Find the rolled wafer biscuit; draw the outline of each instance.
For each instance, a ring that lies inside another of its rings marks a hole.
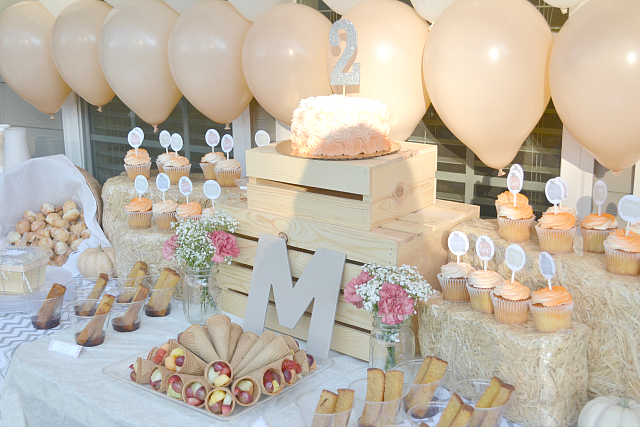
[[[40,308],[36,317],[36,324],[42,329],[46,328],[46,324],[50,321],[55,312],[63,303],[63,298],[60,298],[66,293],[66,287],[60,284],[54,283],[47,296],[45,301]]]
[[[147,288],[141,285],[137,285],[134,296],[122,319],[122,327],[126,330],[133,330],[135,321],[138,317],[139,313],[143,306],[144,302],[148,295],[149,291]]]
[[[243,328],[237,324],[232,322],[230,326],[229,349],[228,359],[227,362],[230,362],[233,355],[234,355],[239,339],[243,332]]]
[[[115,297],[108,294],[104,294],[93,317],[81,332],[76,336],[76,344],[83,345],[88,342],[97,338],[102,334],[104,323],[106,319],[104,315],[111,311]]]
[[[151,310],[156,313],[159,318],[165,315],[174,292],[169,290],[175,287],[181,279],[179,274],[173,270],[168,268],[164,268],[162,275],[168,270],[164,279],[161,276],[158,280],[155,286],[154,291],[151,296],[148,305]]]
[[[231,359],[230,366],[235,370],[245,356],[250,350],[258,339],[260,339],[258,335],[252,332],[243,332],[240,337],[237,344],[236,349]]]
[[[206,324],[209,336],[214,348],[220,359],[227,361],[229,357],[229,346],[231,322],[230,318],[225,315],[222,314],[218,315],[213,315],[206,319],[205,324]]]
[[[206,333],[202,329],[201,325],[192,325],[183,332],[180,336],[179,343],[183,346],[208,363],[215,360],[219,360],[221,357],[217,354]]]
[[[221,417],[225,417],[229,415],[233,412],[236,403],[231,392],[228,389],[224,388],[216,388],[212,390],[211,390],[207,396],[205,400],[205,406],[206,410],[212,413]],[[212,410],[209,405],[209,403],[210,399],[214,392],[216,392],[217,391],[223,391],[227,394],[231,395],[231,410],[227,413],[223,415],[222,413],[217,413]]]
[[[253,345],[249,350],[244,356],[241,361],[238,365],[233,367],[234,371],[240,375],[241,370],[260,354],[267,345],[276,338],[276,334],[273,332],[268,330],[263,332],[261,336],[257,339]]]
[[[274,366],[268,366],[263,368],[259,369],[248,374],[245,376],[255,379],[259,383],[262,393],[269,396],[274,396],[279,394],[284,388],[281,383],[284,381],[284,377],[282,373],[281,369]],[[278,384],[278,388],[271,392],[267,391],[264,385],[263,379],[264,375],[268,371],[271,373],[275,379],[279,378]]]
[[[376,404],[379,402],[383,402],[385,381],[385,375],[382,370],[374,368],[369,368],[367,371],[367,388],[364,407],[362,415],[358,422],[359,426],[374,426],[374,424],[380,414],[381,405]],[[370,404],[366,402],[377,402],[374,404]]]
[[[208,383],[215,387],[224,387],[229,385],[233,379],[234,375],[234,372],[226,361],[219,359],[210,362],[205,368],[204,375]],[[214,374],[215,370],[214,369],[214,365],[219,362],[223,362],[229,368],[230,372],[227,376],[228,380],[222,383],[219,379],[222,375],[218,373],[218,375]],[[216,380],[218,380],[218,384],[215,383]],[[212,377],[215,377],[215,379],[211,380]]]
[[[395,370],[385,372],[384,397],[384,402],[390,402],[381,407],[380,415],[376,421],[376,425],[382,426],[395,424],[396,418],[402,404],[403,389],[404,381],[404,375],[403,371]]]
[[[109,279],[107,274],[101,273],[96,282],[92,290],[87,299],[91,300],[100,298],[106,286]],[[92,302],[87,302],[80,311],[77,315],[84,316],[89,316],[90,312],[94,305]]]
[[[190,379],[186,381],[183,385],[182,392],[182,400],[186,403],[191,404],[188,400],[187,393],[187,389],[193,384],[197,382],[204,386],[206,390],[204,398],[200,405],[191,405],[198,407],[203,407],[206,399],[206,395],[211,391],[211,387],[203,378],[198,379]]]
[[[167,389],[167,382],[169,377],[176,373],[167,369],[163,366],[158,365],[152,370],[151,375],[152,377],[155,371],[159,370],[161,374],[161,382],[156,387],[152,386],[151,389],[161,393],[165,393]]]
[[[244,367],[238,367],[237,374],[241,376],[259,368],[266,366],[286,356],[292,356],[291,351],[282,336],[278,335],[271,341],[254,357],[246,356],[244,360],[248,360]]]
[[[135,382],[139,384],[148,384],[150,379],[151,373],[157,365],[153,361],[146,359],[138,358],[134,364]]]
[[[255,404],[259,400],[261,393],[261,389],[259,381],[254,378],[247,376],[235,379],[231,388],[232,393],[234,394],[234,398],[237,404],[241,406],[251,406]],[[250,403],[246,404],[241,402],[235,392],[237,386],[239,382],[245,380],[249,381],[253,383],[253,389],[251,394],[253,399]]]
[[[296,352],[295,352],[293,356],[293,360],[300,365],[302,369],[301,373],[303,377],[308,375],[310,374],[310,370],[308,362],[308,359],[305,350],[300,350]]]

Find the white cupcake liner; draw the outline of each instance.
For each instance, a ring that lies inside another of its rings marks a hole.
[[[619,275],[628,275],[626,276],[637,275],[640,273],[640,253],[627,252],[622,250],[609,248],[605,241],[604,246],[606,261],[606,267],[609,272]]]
[[[536,330],[543,333],[553,333],[563,329],[570,329],[571,321],[571,317],[573,309],[573,301],[569,303],[557,306],[547,307],[545,306],[539,307],[529,301],[529,307],[532,313]]]
[[[125,164],[124,166],[128,176],[131,182],[134,182],[137,176],[141,175],[145,176],[148,180],[150,176],[151,162],[143,164],[139,165],[129,165]]]
[[[181,216],[176,214],[176,219],[179,223],[188,219],[196,220],[196,221],[200,220],[202,216],[201,214],[197,215],[187,216]]]
[[[603,242],[613,230],[614,232],[616,228],[602,230],[592,229],[581,227],[581,233],[583,237],[583,249],[585,252],[598,253],[605,253]]]
[[[467,278],[444,278],[440,272],[437,276],[440,283],[444,300],[451,302],[467,303],[471,301],[466,286],[468,282]]]
[[[539,240],[539,245],[542,251],[555,254],[569,253],[573,252],[573,242],[577,227],[574,226],[567,230],[560,230],[543,228],[538,225],[535,227]]]
[[[132,212],[126,211],[127,215],[129,228],[134,229],[146,229],[151,227],[151,220],[153,215],[153,211],[141,212]]]
[[[216,180],[215,163],[210,163],[202,162],[201,161],[200,166],[203,172],[204,176],[206,180]]]
[[[530,240],[531,228],[535,220],[535,216],[533,215],[529,219],[512,219],[500,216],[498,218],[499,233],[502,238],[512,243],[521,243]]]
[[[176,212],[162,212],[160,213],[154,213],[153,215],[156,221],[157,228],[161,230],[171,230],[171,224],[176,221]]]
[[[191,169],[191,164],[184,166],[171,166],[163,165],[164,173],[168,175],[170,179],[171,184],[177,184],[182,176],[188,177]]]
[[[494,319],[498,322],[504,324],[523,324],[527,321],[530,297],[525,300],[509,300],[496,296],[493,291],[490,294],[491,299],[494,309]]]
[[[230,169],[220,169],[216,167],[215,169],[216,179],[221,187],[236,187],[235,180],[241,178],[242,172],[242,168]]]
[[[159,173],[164,173],[163,164],[162,162],[157,160],[156,163],[158,170]]]
[[[470,303],[473,310],[489,314],[493,313],[494,309],[491,299],[490,293],[494,288],[477,288],[471,285],[467,282],[466,286],[470,299]]]

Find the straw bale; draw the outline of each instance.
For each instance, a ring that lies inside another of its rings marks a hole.
[[[638,277],[620,276],[607,272],[605,255],[582,252],[582,237],[577,233],[574,243],[574,254],[553,255],[557,268],[557,274],[552,283],[565,287],[571,294],[574,300],[573,318],[589,327],[590,332],[587,338],[587,358],[589,374],[588,393],[590,398],[603,395],[615,395],[640,400],[640,289]],[[499,237],[496,220],[473,220],[453,228],[467,234],[470,241],[470,251],[461,259],[478,267],[482,265],[474,250],[477,237],[484,234],[493,239],[496,247],[496,255],[489,265],[489,269],[495,269],[505,277],[509,277],[510,273],[504,261],[504,255],[509,243]],[[516,279],[533,290],[546,286],[546,281],[539,272],[538,261],[540,250],[536,233],[532,229],[532,236],[529,242],[520,243],[526,254],[526,266],[516,274]]]
[[[505,415],[508,420],[530,427],[568,427],[576,424],[580,410],[587,400],[587,359],[585,338],[589,331],[585,325],[573,321],[571,329],[552,334],[543,334],[535,331],[531,314],[525,325],[504,325],[495,321],[492,315],[473,311],[468,304],[449,303],[438,296],[419,306],[419,335],[422,354],[434,355],[449,362],[447,372],[444,378],[444,386],[449,389],[456,383],[462,380],[475,378],[488,379],[495,376],[516,387]]]
[[[138,196],[131,182],[125,172],[106,181],[102,189],[103,211],[102,225],[106,236],[111,242],[113,234],[120,224],[126,222],[126,215],[124,208],[133,198]],[[195,201],[199,203],[205,208],[212,205],[203,193],[204,175],[192,173],[190,177],[193,183],[193,192],[189,197],[189,201]],[[158,171],[155,169],[151,171],[148,190],[144,197],[148,198],[154,203],[162,200],[162,194],[155,185],[155,181]],[[222,193],[216,202],[221,202],[234,199],[246,197],[246,191],[235,187],[222,187]],[[181,194],[177,185],[172,185],[170,189],[165,193],[165,197],[174,200],[178,203],[186,203],[186,197]]]

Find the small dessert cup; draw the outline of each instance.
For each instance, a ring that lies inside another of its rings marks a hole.
[[[471,306],[473,310],[484,313],[491,314],[495,311],[491,300],[490,293],[493,289],[477,288],[467,283],[466,287],[469,294]]]
[[[610,248],[605,241],[604,245],[606,260],[606,267],[608,271],[614,274],[631,276],[632,275],[638,275],[640,272],[640,253],[627,252],[622,250],[614,249]]]
[[[171,166],[163,165],[164,173],[168,175],[170,179],[171,184],[175,185],[179,183],[180,178],[184,176],[188,177],[191,169],[191,164],[183,166]]]
[[[172,306],[171,302],[174,292],[178,284],[167,288],[157,289],[149,289],[149,300],[144,306],[144,312],[147,317],[164,317],[170,315]]]
[[[470,297],[466,286],[468,282],[467,278],[444,278],[440,272],[437,276],[440,283],[444,300],[451,302],[458,302],[463,303],[470,302]]]
[[[502,238],[512,243],[519,243],[528,241],[530,238],[531,228],[535,220],[535,215],[527,219],[510,219],[506,217],[498,216],[498,223],[499,233]]]
[[[111,315],[111,311],[101,315],[80,315],[75,313],[83,313],[86,308],[91,313],[95,313],[101,300],[81,300],[73,302],[67,308],[67,312],[69,316],[74,333],[76,344],[86,347],[92,347],[100,345],[104,342],[108,323]]]
[[[543,333],[553,333],[563,329],[570,329],[571,323],[571,319],[573,308],[573,302],[556,306],[547,307],[540,304],[528,304],[532,313],[536,331]]]
[[[131,182],[134,182],[137,176],[141,175],[148,179],[150,178],[151,162],[146,163],[141,165],[129,165],[125,164],[124,166],[128,176]]]
[[[504,405],[490,408],[476,408],[475,405],[484,393],[490,382],[489,380],[479,379],[467,379],[459,382],[451,387],[451,394],[455,393],[461,397],[465,402],[474,406],[474,410],[469,423],[470,426],[478,426],[484,424],[494,426],[499,426],[501,422],[509,402]]]
[[[379,427],[392,425],[401,422],[400,417],[400,410],[407,392],[406,387],[403,388],[403,395],[395,400],[380,402],[371,402],[366,400],[367,383],[367,379],[363,378],[352,382],[347,388],[355,391],[354,398],[355,403],[354,412],[358,425],[374,427]]]
[[[585,252],[598,253],[605,253],[604,242],[611,232],[615,231],[615,228],[603,230],[590,229],[581,227],[581,232],[583,239],[583,249]]]
[[[95,286],[98,279],[96,276],[92,278],[86,278],[74,279],[64,285],[68,288],[65,294],[65,301],[75,301],[83,299],[93,299],[89,297]],[[105,273],[111,276],[110,277],[102,291],[99,295],[94,295],[97,299],[109,289],[116,286],[117,281],[114,277],[116,273],[115,269]]]
[[[448,402],[434,401],[430,402],[418,404],[407,410],[407,418],[412,427],[435,427],[438,425],[440,416],[447,406]],[[469,426],[469,423],[465,424],[459,427],[465,427]]]
[[[161,230],[172,230],[171,226],[176,220],[176,212],[164,212],[160,213],[154,213],[153,215],[156,221],[157,228]]]
[[[204,176],[206,180],[216,180],[216,178],[215,163],[200,163],[200,166],[203,172]]]
[[[20,298],[26,308],[32,324],[35,329],[45,330],[52,329],[60,325],[64,303],[65,295],[54,298],[46,299],[52,286],[45,286],[33,291],[21,295]]]
[[[494,317],[497,322],[504,324],[523,324],[527,321],[530,297],[525,300],[508,300],[496,295],[495,295],[493,291],[490,294],[491,299],[494,309]]]
[[[153,216],[152,211],[142,212],[131,212],[127,211],[127,221],[130,229],[147,229],[151,227],[151,220]]]
[[[112,319],[111,321],[114,331],[123,333],[132,332],[140,328],[142,316],[142,309],[146,302],[146,298],[139,301],[133,302],[134,297],[137,289],[133,287],[120,287],[112,290],[111,294],[115,296],[115,301],[112,310]]]
[[[235,180],[240,179],[242,174],[242,167],[234,169],[221,169],[217,167],[215,169],[216,179],[221,187],[236,187]]]
[[[298,395],[294,402],[299,412],[301,422],[300,426],[305,427],[328,426],[347,426],[353,409],[355,406],[355,401],[349,409],[339,413],[325,414],[317,414],[315,413],[321,394],[323,390],[319,389],[315,389],[306,391]]]
[[[404,388],[408,391],[403,400],[403,407],[405,411],[417,405],[431,402],[432,401],[440,401],[442,390],[441,380],[425,384],[414,384],[415,378],[423,362],[423,359],[414,359],[400,364],[394,369],[401,370],[404,374]]]
[[[577,230],[575,226],[567,230],[560,230],[543,228],[538,225],[535,227],[539,240],[539,245],[541,250],[552,254],[560,254],[573,252],[573,243],[575,234]]]

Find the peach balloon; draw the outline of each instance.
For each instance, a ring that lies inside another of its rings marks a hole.
[[[71,90],[60,75],[54,64],[50,49],[50,39],[55,20],[43,5],[34,1],[30,1],[17,4],[7,9],[0,17],[0,74],[6,82],[12,89],[42,112],[53,115],[60,109]]]
[[[242,60],[244,75],[251,91],[259,103],[272,115],[286,125],[290,124],[293,111],[298,105],[300,100],[312,96],[331,95],[331,90],[326,65],[326,53],[329,46],[329,31],[332,23],[318,11],[302,4],[282,4],[267,11],[250,27],[244,42]]]
[[[325,0],[324,3],[328,5],[332,10],[341,15],[345,14],[355,6],[365,0]]]
[[[380,100],[386,103],[390,119],[390,136],[392,140],[404,141],[411,135],[424,115],[430,103],[428,96],[423,88],[422,67],[422,56],[429,32],[427,23],[410,7],[396,0],[367,0],[352,8],[342,18],[353,22],[358,34],[358,43],[356,53],[351,62],[360,63],[360,86],[347,87],[348,95]],[[341,55],[346,44],[346,34],[341,31],[341,42],[339,47],[330,47],[327,51],[327,70],[330,75]],[[334,93],[342,93],[342,86],[333,86]]]
[[[604,166],[615,171],[620,171],[632,166],[640,160],[640,5],[637,0],[590,0],[579,7],[564,25],[557,37],[552,51],[549,72],[550,85],[555,107],[563,123],[574,137]]]
[[[247,106],[253,97],[245,80],[242,69],[242,48],[245,37],[251,25],[230,3],[218,0],[203,0],[184,12],[176,22],[171,33],[169,44],[169,63],[174,80],[185,97],[202,113],[210,119],[219,123],[229,123],[237,118]]]
[[[172,77],[168,62],[168,43],[171,30],[179,15],[174,10],[161,0],[127,0],[120,3],[108,14],[99,36],[99,54],[101,66],[108,83],[121,100],[143,120],[153,126],[157,131],[157,125],[165,121],[180,100],[182,95]]]
[[[59,15],[55,22],[51,37],[51,51],[56,67],[67,84],[79,95],[91,104],[101,107],[107,104],[115,95],[103,74],[98,55],[98,37],[103,23],[112,8],[109,4],[96,0],[79,0],[64,9]]]
[[[550,100],[547,69],[550,51],[553,41],[551,32],[544,18],[529,2],[520,0],[457,0],[444,10],[433,27],[425,48],[423,70],[426,87],[435,108],[445,125],[487,165],[498,170],[505,167],[513,160],[521,146],[539,121]]]
[[[291,0],[228,0],[247,20],[254,22],[264,13],[268,10],[278,5],[285,3],[291,3]]]

